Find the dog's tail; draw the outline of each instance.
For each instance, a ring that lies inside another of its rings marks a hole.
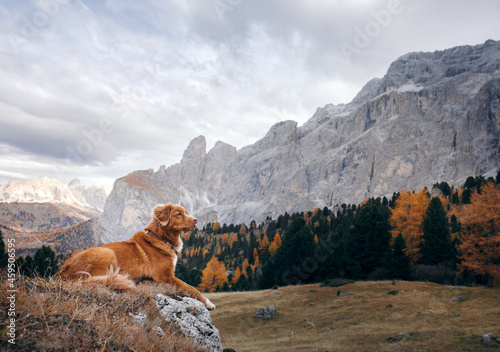
[[[129,274],[119,274],[120,269],[118,266],[115,270],[112,265],[107,271],[105,275],[93,276],[89,273],[84,271],[78,272],[81,274],[88,275],[88,278],[83,281],[89,282],[93,282],[103,284],[109,288],[119,290],[132,289],[136,287],[134,282],[129,278]]]

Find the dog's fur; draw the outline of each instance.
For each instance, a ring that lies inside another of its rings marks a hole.
[[[196,289],[175,277],[174,272],[177,259],[176,251],[181,251],[183,244],[179,234],[183,231],[189,231],[196,227],[197,219],[189,216],[183,207],[176,205],[169,204],[165,205],[158,205],[154,208],[151,222],[144,230],[136,233],[132,238],[126,241],[110,243],[97,247],[90,248],[74,254],[63,264],[58,275],[64,279],[84,279],[88,281],[102,283],[113,289],[130,289],[135,287],[135,283],[141,279],[148,278],[161,283],[168,283],[179,289],[186,291],[190,296],[203,302],[209,310],[216,309],[214,305]]]

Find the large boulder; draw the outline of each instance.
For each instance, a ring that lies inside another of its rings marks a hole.
[[[217,328],[212,324],[209,312],[203,303],[197,300],[188,297],[184,297],[177,299],[160,294],[155,294],[155,300],[156,304],[162,315],[168,323],[176,325],[185,336],[203,346],[207,351],[222,352],[222,348],[220,334]]]

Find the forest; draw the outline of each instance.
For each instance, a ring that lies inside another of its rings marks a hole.
[[[461,188],[455,189],[445,182],[435,184],[430,191],[425,188],[416,191],[402,190],[389,198],[371,198],[359,205],[343,204],[333,209],[325,208],[291,214],[287,213],[259,224],[222,225],[217,222],[207,225],[202,229],[183,234],[185,246],[176,269],[177,276],[203,291],[240,291],[273,288],[293,284],[322,282],[326,284],[340,278],[354,280],[402,280],[429,281],[443,284],[464,285],[479,284],[500,286],[500,171],[495,178],[469,177]]]
[[[268,218],[261,225],[253,221],[248,225],[211,223],[199,230],[182,233],[184,247],[176,267],[176,276],[204,292],[223,291],[243,291],[273,288],[289,285],[321,282],[331,286],[337,279],[354,280],[403,280],[428,281],[444,284],[462,285],[481,284],[491,286],[500,286],[500,170],[495,178],[469,177],[461,188],[455,189],[445,182],[435,184],[430,191],[425,188],[414,191],[404,189],[389,198],[371,198],[358,205],[343,204],[332,209],[326,208],[291,214],[286,213],[275,219]],[[33,256],[19,257],[15,263],[22,273],[29,276],[37,275],[50,276],[56,273],[60,264],[69,254],[56,256],[52,248],[43,245]],[[66,243],[68,231],[55,231],[50,235],[57,253],[71,251],[76,246],[83,248],[93,246],[90,221],[71,228],[69,247]],[[6,265],[7,259],[0,233],[0,267]]]

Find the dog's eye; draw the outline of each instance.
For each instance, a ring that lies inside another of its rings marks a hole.
[[[179,213],[175,215],[180,216],[183,214]]]

